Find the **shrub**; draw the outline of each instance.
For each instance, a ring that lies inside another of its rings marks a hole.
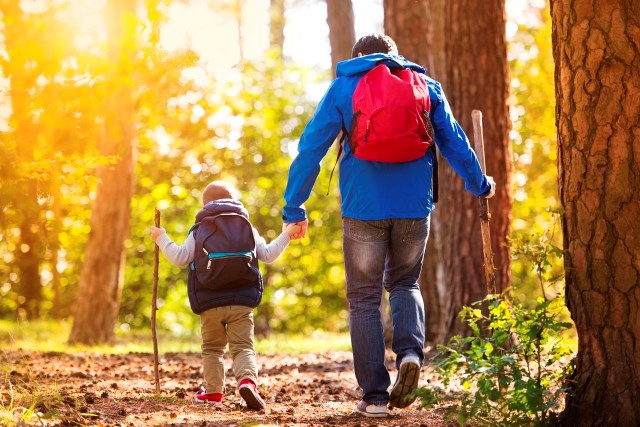
[[[445,345],[438,346],[434,359],[437,373],[442,382],[418,389],[416,393],[425,409],[445,404],[448,417],[461,425],[499,425],[503,426],[546,425],[550,424],[567,390],[566,382],[573,365],[567,362],[572,351],[566,344],[564,333],[574,326],[566,320],[566,310],[562,293],[553,292],[553,281],[549,277],[550,257],[562,254],[545,236],[536,241],[524,239],[514,242],[513,255],[524,257],[533,264],[541,286],[542,294],[531,307],[525,307],[507,294],[493,295],[462,309],[460,316],[470,327],[471,335],[467,337],[455,336]]]

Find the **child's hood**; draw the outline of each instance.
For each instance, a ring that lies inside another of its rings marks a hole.
[[[426,69],[408,60],[401,56],[388,54],[376,53],[362,56],[342,61],[338,63],[336,71],[336,77],[356,75],[370,70],[381,63],[385,64],[391,68],[410,68],[421,73],[426,73]]]
[[[232,199],[219,199],[208,203],[196,214],[196,222],[200,222],[205,217],[217,215],[223,213],[237,213],[247,218],[249,217],[248,212],[240,201]]]

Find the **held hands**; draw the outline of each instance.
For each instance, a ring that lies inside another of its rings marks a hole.
[[[158,238],[161,235],[166,233],[166,231],[164,228],[160,227],[151,226],[150,235],[151,239],[155,242]]]
[[[283,225],[283,229],[289,236],[291,240],[301,239],[306,236],[306,233],[308,224],[308,220],[305,219],[304,221],[300,221],[296,223],[286,223]]]
[[[496,191],[496,184],[492,176],[486,176],[487,179],[490,185],[490,188],[488,192],[484,197],[488,199],[494,196]]]

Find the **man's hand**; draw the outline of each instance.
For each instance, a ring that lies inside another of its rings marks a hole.
[[[153,241],[155,242],[159,236],[166,233],[165,229],[161,227],[159,227],[151,226],[150,236]]]
[[[496,188],[496,184],[494,180],[491,176],[486,176],[487,179],[490,185],[490,188],[488,192],[484,197],[488,199],[489,198],[493,197],[495,194]]]
[[[283,230],[287,232],[292,240],[293,239],[305,238],[308,225],[308,219],[294,223],[288,223],[283,225]],[[297,231],[289,233],[288,228],[290,226],[295,226]]]

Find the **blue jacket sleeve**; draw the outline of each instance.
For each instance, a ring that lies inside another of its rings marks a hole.
[[[439,83],[432,80],[427,82],[430,94],[431,104],[431,117],[434,129],[436,143],[443,156],[454,170],[465,181],[465,189],[476,196],[486,195],[490,188],[488,181],[482,172],[480,165],[474,151],[470,147],[469,141],[463,130],[454,118],[446,97]]]
[[[329,149],[342,128],[342,117],[336,105],[337,80],[334,80],[318,106],[314,115],[305,128],[298,144],[298,153],[291,165],[284,197],[285,203],[282,220],[286,223],[293,223],[304,220],[306,216],[303,204],[308,198],[319,173],[321,161]]]

